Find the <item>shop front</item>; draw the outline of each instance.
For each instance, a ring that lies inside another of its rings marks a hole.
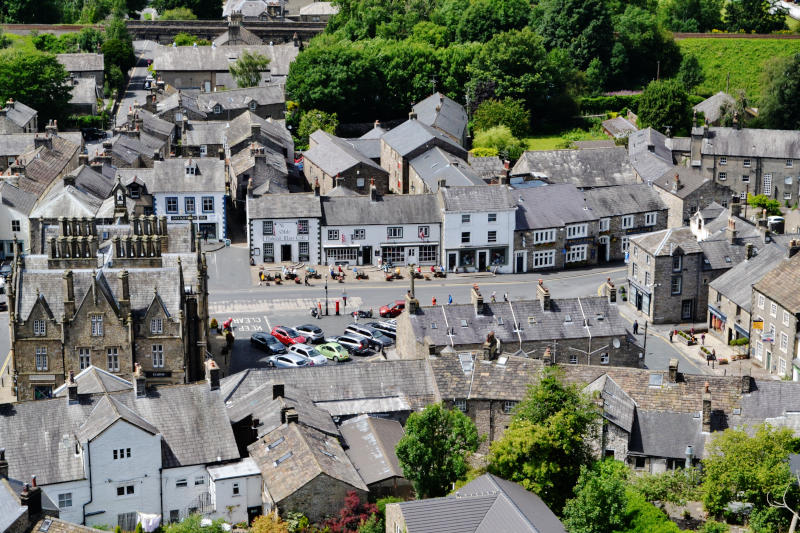
[[[446,266],[448,271],[474,272],[483,272],[497,269],[503,271],[509,264],[509,251],[507,247],[499,247],[495,248],[466,248],[455,250],[448,250],[446,256]]]
[[[651,293],[646,289],[638,285],[629,279],[630,289],[630,295],[629,300],[636,309],[647,315],[651,315],[651,311],[650,307],[651,303]]]

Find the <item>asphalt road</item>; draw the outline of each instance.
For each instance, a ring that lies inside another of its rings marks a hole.
[[[147,66],[147,60],[152,58],[153,48],[156,44],[151,41],[134,41],[134,49],[137,59],[137,63],[134,68],[124,95],[120,100],[116,118],[116,125],[121,126],[126,123],[128,110],[133,107],[135,101],[144,105],[148,92],[144,87],[145,79],[148,75]]]

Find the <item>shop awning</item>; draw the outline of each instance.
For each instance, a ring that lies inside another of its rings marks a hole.
[[[750,333],[738,324],[734,323],[734,329],[741,335],[748,338],[750,337]]]
[[[708,308],[712,315],[716,316],[718,318],[723,321],[726,321],[727,318],[725,314],[723,313],[718,309],[712,305],[708,303]]]

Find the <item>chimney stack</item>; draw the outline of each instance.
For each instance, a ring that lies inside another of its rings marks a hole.
[[[446,179],[439,179],[438,182],[438,189],[443,189],[447,188],[447,183]]]
[[[76,404],[78,403],[78,387],[75,381],[75,375],[73,370],[70,370],[69,374],[67,390],[68,394],[67,395],[69,405]]]
[[[736,224],[734,217],[729,217],[727,227],[725,232],[727,241],[732,244],[735,243],[737,235]]]
[[[416,112],[412,110],[413,111],[409,112],[409,120],[415,120],[418,118]]]
[[[36,485],[36,477],[35,474],[32,478],[32,483],[30,486],[26,483],[20,496],[20,505],[28,507],[28,517],[30,522],[36,522],[42,511],[41,488]]]
[[[549,289],[545,288],[543,284],[543,280],[539,279],[537,286],[537,297],[541,304],[543,310],[547,311],[551,309],[550,302],[550,296]]]
[[[299,415],[297,411],[293,408],[289,408],[286,412],[286,423],[298,423],[299,421]]]
[[[88,154],[79,154],[78,160],[80,165],[88,166],[89,164],[89,158]]]
[[[746,259],[751,259],[753,256],[754,245],[751,243],[746,243],[745,246],[746,255]]]
[[[471,302],[474,307],[476,315],[480,315],[484,314],[484,300],[480,292],[478,284],[474,284],[471,289]]]
[[[673,190],[674,191],[676,191],[682,188],[679,175],[677,172],[674,177]]]
[[[609,303],[616,303],[617,299],[617,290],[614,284],[608,276],[605,286],[607,298]]]
[[[209,384],[210,390],[218,390],[220,386],[220,370],[219,368],[213,359],[208,359],[205,364],[206,376],[206,380]]]
[[[545,351],[543,355],[543,362],[544,366],[549,366],[553,364],[553,359],[551,349],[549,346],[545,348]]]
[[[276,399],[280,397],[284,397],[285,393],[285,386],[283,383],[277,384],[273,384],[273,399]]]
[[[0,479],[8,479],[8,470],[9,466],[5,456],[5,448],[0,448]]]
[[[66,270],[62,276],[64,295],[64,314],[69,320],[73,317],[75,310],[74,288],[73,275],[72,270]]]
[[[668,369],[668,378],[670,383],[677,383],[678,371],[678,358],[673,358],[669,360]]]
[[[709,382],[705,382],[704,388],[704,392],[702,398],[702,432],[711,432],[711,395],[709,387],[710,387]]]
[[[737,217],[741,217],[741,205],[740,200],[738,195],[733,195],[731,199],[730,206],[730,210],[731,216]]]
[[[752,376],[748,375],[744,375],[742,376],[741,387],[741,393],[744,394],[751,392],[752,380]]]
[[[135,398],[142,398],[146,397],[146,379],[144,374],[139,363],[135,363],[135,368],[133,376],[133,381],[135,396]]]

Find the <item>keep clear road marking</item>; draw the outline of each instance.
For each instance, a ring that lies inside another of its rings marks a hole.
[[[209,314],[242,314],[249,313],[260,314],[285,311],[296,311],[309,310],[313,307],[316,307],[318,303],[324,303],[324,299],[314,298],[305,298],[283,299],[278,298],[274,299],[240,300],[222,300],[209,303]],[[363,302],[361,297],[348,297],[348,307],[359,308]],[[329,305],[334,306],[333,302],[338,298],[329,298]]]

